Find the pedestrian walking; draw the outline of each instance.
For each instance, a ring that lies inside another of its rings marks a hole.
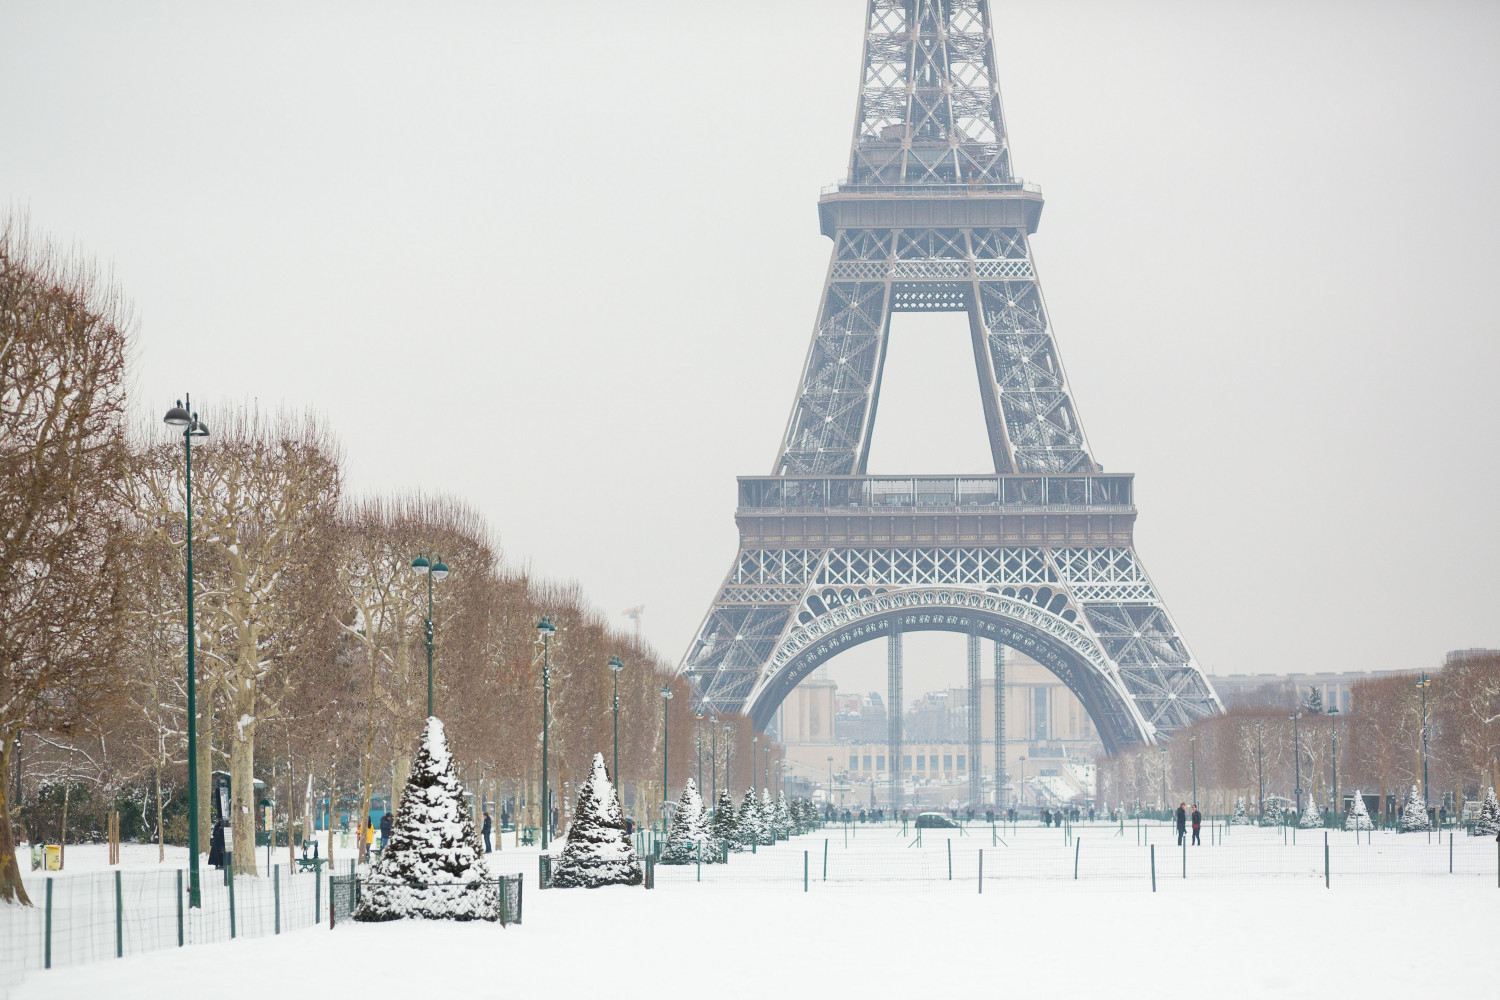
[[[492,820],[487,811],[483,815],[482,833],[484,844],[484,849],[486,854],[492,852],[491,832],[492,834]]]
[[[1181,802],[1175,812],[1175,820],[1177,840],[1177,846],[1183,845],[1185,839],[1187,815],[1185,807],[1185,802]]]
[[[392,833],[394,822],[394,813],[388,809],[382,816],[380,823],[380,832],[382,851],[389,841]]]
[[[1192,845],[1197,846],[1201,846],[1200,835],[1202,819],[1201,813],[1196,803],[1191,814],[1192,830]]]

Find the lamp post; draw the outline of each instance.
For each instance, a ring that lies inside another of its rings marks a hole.
[[[1335,720],[1335,725],[1331,732],[1332,756],[1332,766],[1333,810],[1336,817],[1342,810],[1338,792],[1338,733]],[[1331,708],[1328,714],[1334,716],[1338,714],[1337,706]]]
[[[698,768],[697,769],[697,787],[698,793],[701,797],[702,781],[702,744],[701,737],[703,714],[699,712],[695,714],[695,741],[697,753]]]
[[[1431,680],[1424,670],[1415,685],[1421,690],[1422,725],[1421,730],[1421,747],[1423,774],[1423,797],[1424,807],[1428,804],[1429,791],[1428,786],[1428,757],[1429,741],[1427,711],[1427,687],[1431,685]]]
[[[710,715],[710,722],[711,746],[710,764],[713,801],[715,810],[717,807],[717,743],[718,721],[716,715]]]
[[[733,787],[731,779],[731,762],[733,749],[732,738],[733,725],[727,724],[723,728],[726,735],[725,768],[725,778],[726,790],[733,799]]]
[[[186,708],[188,735],[189,837],[190,854],[189,877],[189,908],[201,908],[201,890],[199,852],[197,742],[196,735],[196,689],[194,588],[192,562],[192,483],[191,460],[193,438],[207,438],[209,429],[190,408],[190,394],[185,408],[180,400],[167,411],[163,421],[169,426],[182,429],[185,453],[186,514],[186,575],[187,653]]]
[[[1264,819],[1264,791],[1263,768],[1262,737],[1262,720],[1256,719],[1258,795],[1257,806],[1258,819]]]
[[[833,768],[834,760],[833,756],[828,756],[827,761],[829,774],[828,787],[828,796],[827,800],[830,807],[832,805],[833,793]]]
[[[1290,717],[1294,724],[1294,763],[1296,810],[1300,820],[1302,810],[1302,797],[1303,791],[1300,778],[1300,732],[1298,723],[1302,714],[1300,710],[1292,713]]]
[[[1161,801],[1162,804],[1161,809],[1164,816],[1167,809],[1167,786],[1166,779],[1167,775],[1168,759],[1167,749],[1161,746],[1160,752],[1162,784]]]
[[[1196,734],[1190,734],[1189,740],[1190,746],[1190,767],[1192,778],[1192,801],[1194,808],[1197,808],[1196,783]]]
[[[752,790],[758,802],[759,789],[758,787],[759,773],[759,740],[758,735],[752,737],[752,757],[751,764],[752,786]]]
[[[608,665],[612,673],[612,703],[613,725],[613,764],[612,777],[617,789],[622,789],[618,767],[618,720],[619,714],[618,677],[623,668],[623,662],[616,656],[611,656]]]
[[[1024,808],[1025,771],[1026,757],[1021,756],[1017,759],[1021,766],[1021,780],[1017,798],[1018,805]]]
[[[427,718],[434,718],[434,644],[435,634],[433,614],[433,582],[445,579],[449,572],[449,567],[435,556],[430,562],[425,553],[420,553],[411,565],[413,570],[427,579],[427,613],[424,623],[424,629],[427,658]]]
[[[668,710],[673,694],[669,686],[664,685],[660,693],[663,700],[663,764],[662,813],[663,833],[666,829],[668,799]]]
[[[543,704],[542,709],[543,719],[541,804],[543,813],[541,826],[543,833],[544,850],[551,844],[551,819],[550,792],[548,776],[548,761],[550,678],[550,639],[556,630],[545,615],[537,624],[538,637],[544,648],[542,677],[543,681]]]

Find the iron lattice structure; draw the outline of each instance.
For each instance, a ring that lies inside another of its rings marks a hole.
[[[901,632],[937,629],[970,635],[970,684],[978,684],[977,637],[1013,647],[1051,668],[1084,703],[1107,750],[1153,741],[1222,707],[1133,549],[1133,477],[1103,472],[1091,457],[1052,334],[1029,246],[1043,207],[1041,191],[1014,177],[994,64],[990,15],[986,0],[869,0],[865,27],[864,68],[847,179],[819,199],[821,230],[834,241],[821,310],[772,476],[739,479],[740,551],[681,666],[702,705],[716,712],[745,711],[763,728],[788,692],[814,667],[849,646],[886,636],[893,694],[900,693]],[[978,476],[869,476],[866,467],[892,313],[910,310],[963,312],[968,319],[995,474]],[[892,761],[899,761],[901,701],[890,704]]]

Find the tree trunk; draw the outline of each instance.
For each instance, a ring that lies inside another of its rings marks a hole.
[[[253,708],[253,696],[245,692],[236,697],[233,712],[233,728],[230,738],[231,813],[230,822],[233,841],[234,867],[236,873],[256,875],[255,842],[254,747],[256,723],[251,712]]]
[[[210,800],[212,785],[213,687],[205,684],[198,693],[197,746],[197,780],[196,797],[198,809],[198,843],[189,847],[200,856],[208,854],[212,827],[212,805]]]
[[[60,854],[60,867],[65,866],[66,833],[71,787],[71,783],[65,775],[64,782],[65,790],[63,807],[61,817],[59,842]]]
[[[164,809],[162,799],[161,768],[159,760],[155,769],[155,786],[156,796],[159,857],[159,864],[164,862]]]
[[[398,753],[394,760],[392,786],[393,790],[392,810],[396,811],[399,804],[399,798],[403,793],[410,773],[412,757],[405,753]]]
[[[30,906],[31,902],[24,888],[20,869],[15,854],[15,847],[10,820],[10,803],[9,799],[11,762],[15,740],[13,734],[3,732],[0,736],[3,741],[0,751],[0,901],[17,903]]]

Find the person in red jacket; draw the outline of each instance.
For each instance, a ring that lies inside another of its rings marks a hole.
[[[1202,818],[1201,813],[1196,803],[1191,814],[1192,830],[1192,844],[1196,846],[1201,846],[1200,837]]]

